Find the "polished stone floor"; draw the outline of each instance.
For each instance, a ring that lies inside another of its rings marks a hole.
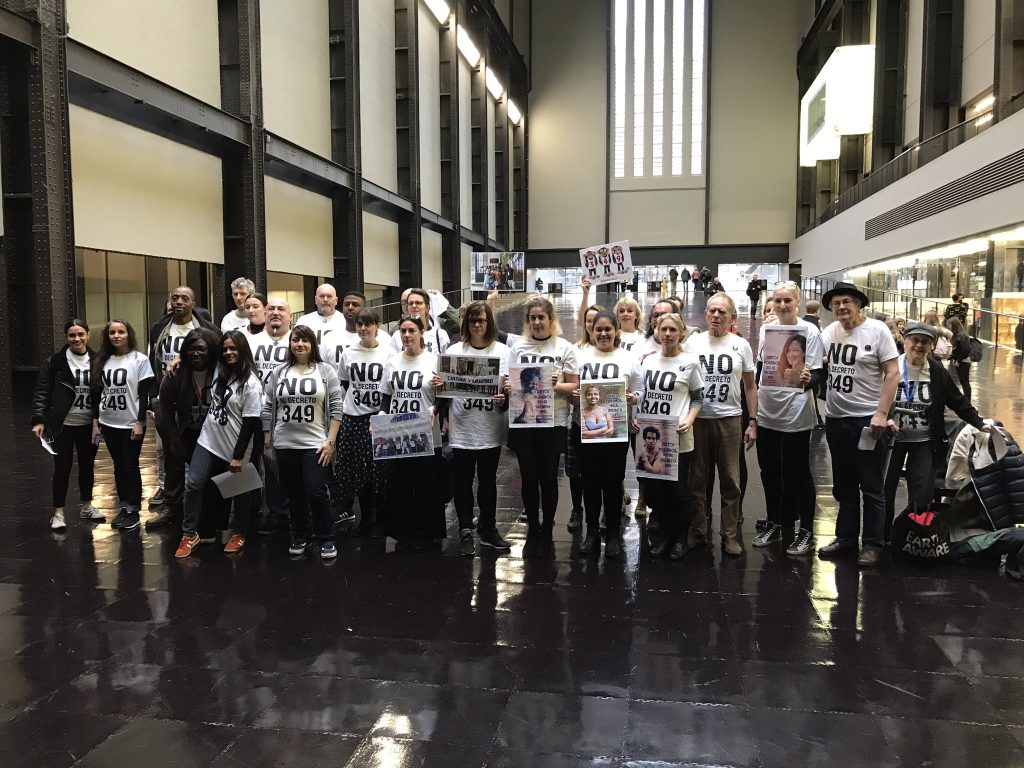
[[[395,553],[391,544],[340,537],[336,563],[288,559],[285,538],[254,538],[234,560],[209,546],[187,561],[174,561],[175,534],[119,533],[71,519],[63,537],[48,532],[49,465],[19,412],[1,416],[9,428],[0,453],[0,766],[444,766],[670,768],[674,766],[1024,766],[1024,591],[992,570],[923,570],[891,564],[863,573],[851,563],[788,558],[780,551],[751,549],[735,560],[706,550],[679,564],[652,560],[638,549],[641,530],[632,520],[625,532],[626,557],[618,561],[578,557],[564,525],[570,503],[565,485],[553,558],[523,561],[515,457],[502,459],[499,520],[516,545],[510,556],[459,557],[450,538],[443,552]],[[999,416],[1017,435],[1024,435],[1020,364],[1003,352],[988,355],[976,372],[975,397],[984,413]],[[815,432],[814,468],[819,485],[818,543],[828,541],[835,516],[823,435]],[[749,543],[762,496],[754,470],[745,503],[744,539]],[[113,505],[111,468],[104,455],[98,475],[100,507]],[[154,491],[152,444],[147,441],[144,481]]]

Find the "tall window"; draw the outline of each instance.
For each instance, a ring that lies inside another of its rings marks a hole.
[[[706,0],[614,0],[613,39],[612,177],[616,179],[701,176],[704,171]]]

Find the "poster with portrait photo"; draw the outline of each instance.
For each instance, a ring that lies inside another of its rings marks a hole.
[[[807,334],[805,328],[797,326],[769,325],[764,327],[764,341],[761,353],[762,368],[760,388],[782,390],[803,389],[803,383],[799,380],[806,363]]]
[[[475,290],[490,291],[496,289],[500,291],[525,291],[525,267],[524,252],[473,252],[471,258],[471,287]]]
[[[511,389],[509,401],[509,427],[513,429],[549,427],[554,427],[554,368],[552,364],[509,366],[509,382]]]
[[[371,416],[373,460],[384,460],[419,457],[433,455],[435,438],[429,413],[415,412],[408,413],[377,415]]]
[[[445,384],[435,392],[438,397],[461,398],[489,398],[500,393],[500,359],[496,357],[441,355],[438,361],[438,374]]]
[[[635,461],[636,477],[657,480],[678,480],[678,440],[677,435],[678,419],[671,417],[644,415],[638,415],[635,420],[638,428]]]
[[[580,420],[581,442],[589,443],[624,442],[628,440],[628,405],[626,401],[626,384],[622,381],[590,381],[580,383]]]
[[[580,259],[584,277],[593,285],[605,283],[614,283],[632,280],[633,272],[629,246],[629,242],[624,240],[579,249]]]

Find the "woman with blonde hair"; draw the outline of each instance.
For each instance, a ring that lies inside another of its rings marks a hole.
[[[619,347],[628,351],[633,351],[635,346],[642,343],[644,339],[644,334],[638,327],[642,314],[639,304],[632,298],[627,296],[620,299],[614,306],[614,314],[619,324],[620,330],[620,338]]]

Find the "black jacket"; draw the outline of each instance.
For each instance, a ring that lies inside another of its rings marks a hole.
[[[63,427],[63,423],[74,402],[76,394],[76,383],[66,358],[67,344],[47,360],[43,361],[33,396],[32,407],[31,425],[44,424],[51,437],[59,433]],[[97,356],[96,352],[89,347],[88,352],[90,364],[94,363]]]
[[[949,408],[961,419],[979,430],[984,424],[977,411],[956,386],[947,368],[941,362],[928,358],[931,394],[932,398],[930,406],[929,418],[935,462],[937,466],[945,467],[945,460],[948,453],[948,439],[945,428],[945,409]]]
[[[159,392],[160,408],[155,411],[155,421],[158,432],[166,445],[173,449],[179,445],[189,422],[193,406],[198,404],[191,371],[182,366],[174,377],[165,377],[160,385]]]

